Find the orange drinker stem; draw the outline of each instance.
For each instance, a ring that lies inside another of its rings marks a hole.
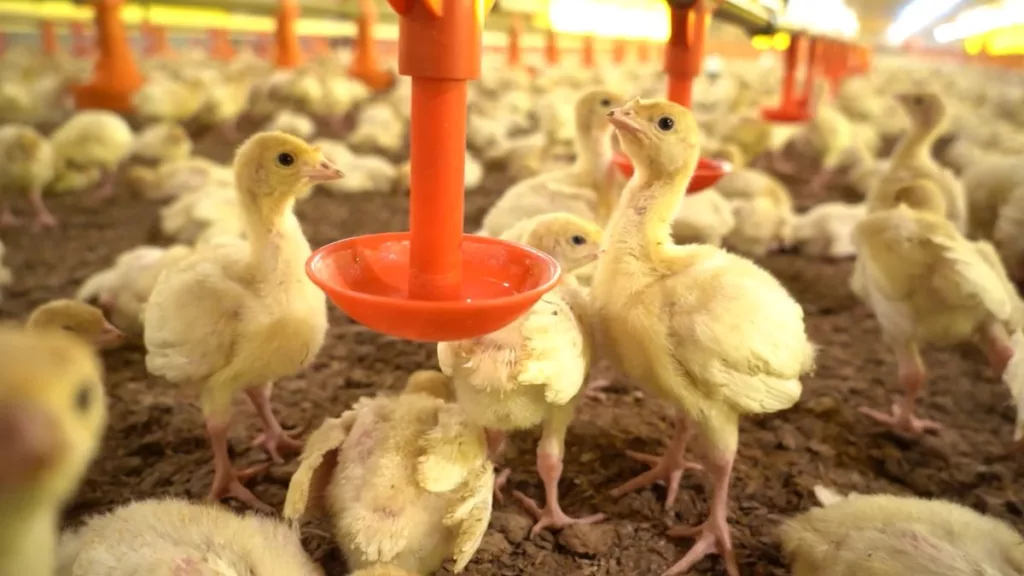
[[[40,25],[40,29],[41,43],[44,54],[51,56],[57,54],[59,50],[59,46],[54,25],[52,21],[43,21]]]
[[[806,108],[811,105],[812,98],[811,98],[821,61],[821,53],[825,40],[811,36],[808,40],[808,57],[806,62],[804,82],[802,88],[802,93],[799,99],[800,104]]]
[[[81,22],[72,22],[70,25],[71,47],[72,54],[77,57],[83,57],[87,55],[89,51],[89,45],[84,26]]]
[[[149,45],[151,53],[156,55],[167,54],[171,51],[170,50],[165,27],[148,25],[147,27],[149,32]]]
[[[392,0],[391,4],[400,14],[399,37],[399,72],[412,78],[410,133],[410,244],[409,297],[421,300],[455,300],[459,298],[462,286],[462,268],[461,251],[464,211],[464,172],[466,133],[467,81],[480,77],[482,44],[483,3],[464,0],[426,0],[411,2]]]
[[[395,80],[392,74],[383,67],[381,63],[374,34],[374,25],[376,18],[376,9],[372,0],[360,0],[361,13],[357,21],[357,31],[352,61],[348,70],[349,75],[359,79],[376,91],[386,90],[392,86]]]
[[[708,12],[704,2],[700,1],[688,7],[671,7],[671,34],[665,50],[664,70],[668,77],[668,99],[687,107],[691,106],[693,80],[700,74],[704,55],[705,35],[710,14]]]
[[[591,35],[583,36],[582,45],[582,65],[586,68],[593,68],[595,65],[595,38]]]
[[[278,68],[294,68],[302,64],[303,58],[301,47],[295,30],[300,10],[297,0],[280,0],[279,9],[277,17],[276,40],[276,58],[275,63]]]
[[[560,50],[559,50],[557,34],[554,30],[549,29],[546,34],[545,51],[545,61],[550,66],[554,66],[558,64],[560,59]]]
[[[521,51],[520,40],[522,29],[521,21],[519,15],[513,15],[511,25],[508,33],[507,62],[510,67],[518,67],[521,63]]]
[[[123,0],[97,0],[94,5],[96,24],[96,34],[99,52],[92,81],[89,84],[75,88],[76,105],[80,108],[101,108],[123,112],[129,112],[132,108],[132,95],[141,86],[143,81],[135,62],[124,25],[120,17],[120,11]]]
[[[792,37],[790,45],[784,53],[784,63],[782,85],[781,107],[785,109],[793,106],[796,102],[795,86],[796,78],[796,69],[798,65],[799,57],[804,38],[802,35],[797,34]]]
[[[214,29],[209,31],[209,39],[210,45],[208,50],[211,57],[217,60],[226,61],[234,57],[235,51],[231,39],[230,32],[225,29]]]
[[[627,41],[623,39],[616,39],[613,44],[612,55],[612,59],[614,63],[620,65],[624,63],[626,59],[627,45]]]
[[[642,40],[637,42],[637,59],[642,63],[647,63],[650,59],[651,49],[651,45],[647,42]]]

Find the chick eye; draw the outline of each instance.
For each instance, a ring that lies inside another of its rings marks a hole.
[[[663,116],[658,119],[657,124],[658,129],[664,132],[667,132],[672,130],[674,126],[674,121],[671,117],[667,116]]]
[[[92,386],[90,382],[83,382],[80,386],[75,396],[75,408],[80,412],[84,413],[90,408],[93,399]]]
[[[289,153],[280,153],[277,157],[277,162],[282,166],[288,167],[294,164],[295,160],[293,155]]]
[[[611,106],[611,100],[608,98],[604,98],[600,100],[600,106],[606,108]]]
[[[583,236],[579,235],[575,235],[571,237],[571,241],[574,245],[578,245],[577,246],[586,244],[587,240]]]

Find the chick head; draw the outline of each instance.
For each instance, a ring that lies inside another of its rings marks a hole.
[[[670,177],[685,172],[695,170],[699,154],[699,130],[695,119],[690,111],[681,105],[665,100],[644,100],[636,98],[625,105],[608,113],[609,120],[615,129],[623,151],[629,156],[635,168],[648,173]]]
[[[29,331],[11,327],[0,327],[0,431],[0,510],[10,511],[11,507],[62,502],[73,493],[97,451],[107,420],[107,410],[102,379],[102,366],[94,351],[81,340],[58,331]]]
[[[284,204],[302,194],[314,183],[332,181],[343,177],[343,173],[324,157],[320,149],[294,136],[281,132],[261,132],[250,137],[237,150],[234,161],[234,171],[237,188],[242,196],[258,205]]]
[[[30,126],[19,127],[17,136],[8,152],[11,157],[8,161],[28,161],[35,158],[44,143],[45,137]]]
[[[524,244],[548,254],[552,257],[567,271],[573,271],[597,260],[603,231],[597,224],[568,213],[549,213],[534,218],[529,232],[525,235]]]
[[[574,111],[577,134],[582,137],[591,140],[600,139],[606,137],[609,126],[607,116],[608,112],[624,103],[626,99],[617,93],[603,89],[595,89],[584,94],[577,100]]]
[[[943,99],[937,92],[927,91],[911,92],[896,95],[895,99],[916,125],[932,128],[941,128],[947,118],[947,107]]]
[[[87,342],[100,349],[114,348],[122,344],[126,338],[125,334],[108,322],[100,309],[82,301],[67,299],[58,299],[39,306],[31,313],[26,324],[26,328],[33,331],[42,330],[57,330],[69,333]]]
[[[943,195],[936,185],[931,180],[920,179],[901,183],[897,185],[888,187],[878,187],[870,196],[868,200],[868,213],[895,208],[902,204],[915,211],[941,216],[946,214],[947,204]]]

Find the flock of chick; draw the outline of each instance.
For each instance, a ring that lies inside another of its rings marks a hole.
[[[1012,282],[1024,280],[1024,138],[1021,91],[999,100],[978,83],[937,70],[882,60],[873,75],[849,79],[833,99],[819,85],[812,91],[813,121],[793,126],[767,125],[756,114],[777,89],[759,64],[709,62],[691,110],[657,98],[664,79],[652,69],[592,70],[553,68],[536,74],[498,67],[472,86],[466,171],[467,189],[480,183],[484,164],[501,166],[519,178],[486,215],[478,233],[520,242],[551,254],[565,270],[564,280],[523,317],[494,334],[436,347],[441,370],[412,373],[403,394],[362,399],[301,441],[285,432],[270,406],[273,382],[309,367],[324,342],[328,321],[325,297],[304,275],[310,248],[292,208],[316,185],[335,192],[388,193],[408,182],[407,169],[394,166],[404,151],[409,108],[408,80],[379,96],[340,73],[337,58],[320,59],[293,71],[273,71],[248,53],[221,64],[190,54],[144,62],[148,82],[136,95],[138,131],[119,115],[100,111],[70,112],[63,91],[83,70],[81,63],[10,49],[0,67],[0,222],[8,233],[19,233],[13,206],[27,200],[39,228],[59,225],[43,201],[48,194],[90,192],[89,202],[102,202],[124,189],[161,203],[161,229],[176,245],[136,247],[84,282],[75,298],[43,304],[21,326],[0,328],[0,575],[110,576],[135,574],[300,576],[323,573],[302,550],[295,524],[311,514],[328,514],[350,569],[360,576],[432,575],[449,558],[461,572],[479,546],[509,470],[495,471],[508,432],[541,427],[536,469],[544,486],[545,503],[514,494],[536,518],[535,531],[603,521],[603,516],[570,517],[557,498],[566,434],[577,404],[614,374],[668,401],[676,410],[676,432],[663,456],[632,454],[652,469],[612,491],[614,497],[664,481],[672,506],[685,470],[699,470],[712,484],[707,522],[669,534],[695,538],[692,548],[665,575],[687,573],[703,556],[720,554],[730,575],[739,574],[726,517],[740,416],[781,412],[797,403],[817,350],[806,334],[802,308],[773,276],[747,257],[794,249],[814,258],[857,258],[851,288],[873,311],[896,357],[905,396],[888,411],[862,411],[909,436],[940,426],[914,414],[925,376],[918,347],[977,341],[1020,405],[1024,404],[1024,306]],[[265,430],[255,441],[278,463],[287,452],[302,452],[282,513],[292,526],[262,515],[241,517],[215,504],[153,499],[131,503],[59,535],[60,514],[97,453],[107,418],[101,361],[93,349],[120,346],[130,339],[145,345],[147,372],[196,391],[206,422],[216,471],[208,499],[232,498],[272,513],[243,483],[261,469],[234,470],[227,449],[233,397],[244,391]],[[823,506],[788,521],[781,529],[783,548],[796,575],[1024,574],[1024,541],[1009,525],[951,503],[889,496],[839,495],[823,487],[815,491]],[[770,174],[791,171],[794,155],[816,158],[822,167],[811,187],[822,194],[841,177],[866,197],[858,204],[827,202],[799,215],[784,183]],[[238,147],[232,167],[193,155],[189,129],[213,129],[234,140],[240,117],[263,128]],[[730,161],[735,169],[713,188],[685,196],[700,154]],[[932,157],[933,143],[949,129],[959,135],[942,160]],[[610,163],[615,150],[630,157],[636,172],[628,181]],[[889,158],[878,158],[883,140],[896,135],[900,142]],[[0,246],[0,288],[13,282]],[[347,137],[313,140],[318,124]],[[632,100],[603,86],[631,86]]]

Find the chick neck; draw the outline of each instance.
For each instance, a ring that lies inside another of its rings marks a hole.
[[[59,527],[60,503],[44,496],[33,497],[22,494],[0,495],[0,574],[48,574],[52,572],[53,561],[56,556],[57,538]]]
[[[606,249],[613,254],[635,259],[639,262],[652,262],[664,246],[674,245],[671,233],[671,224],[685,195],[689,183],[696,169],[698,159],[695,151],[691,154],[686,154],[686,161],[678,170],[672,171],[655,169],[644,163],[634,162],[634,175],[625,188],[618,206],[608,225]]]
[[[590,187],[597,187],[602,185],[605,179],[607,168],[611,162],[612,152],[608,129],[604,128],[596,130],[586,127],[580,127],[577,131],[575,139],[575,148],[576,156],[573,166],[573,171],[585,178]]]
[[[892,164],[900,164],[924,161],[930,158],[932,148],[938,138],[943,122],[943,118],[939,116],[934,119],[915,119],[904,136],[900,140],[892,154]]]
[[[300,225],[293,212],[294,204],[294,195],[290,194],[266,198],[259,198],[258,194],[239,193],[239,203],[245,228],[251,251],[251,260],[259,271],[268,274],[288,271],[301,270],[311,251]]]

